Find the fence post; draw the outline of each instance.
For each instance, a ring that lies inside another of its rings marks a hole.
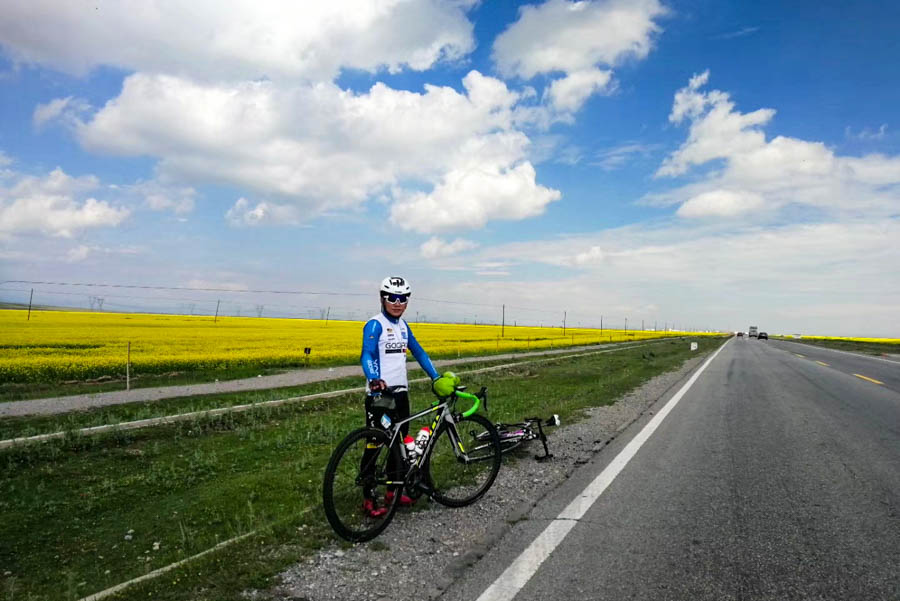
[[[126,372],[126,390],[130,390],[130,341],[128,341],[127,346],[127,351]]]

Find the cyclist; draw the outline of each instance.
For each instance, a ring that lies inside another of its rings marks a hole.
[[[383,279],[379,290],[381,310],[364,325],[361,363],[367,382],[367,395],[365,400],[366,422],[368,428],[387,429],[392,422],[410,417],[406,354],[409,350],[432,381],[440,377],[426,352],[416,340],[407,322],[402,318],[411,295],[411,287],[404,278],[394,276]],[[372,491],[364,491],[363,512],[376,519],[387,512],[387,507],[380,506]],[[372,440],[363,454],[361,467],[363,471],[374,469],[371,460],[378,450]],[[389,459],[389,469],[396,475],[402,477],[401,458],[395,455]],[[400,504],[404,506],[412,505],[415,501],[401,491]],[[396,491],[386,492],[386,501],[391,502]],[[404,424],[401,431],[405,437],[408,433],[408,424]]]

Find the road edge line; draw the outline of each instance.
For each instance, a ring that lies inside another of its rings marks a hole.
[[[526,584],[579,520],[613,481],[629,462],[710,364],[731,340],[729,339],[712,354],[706,361],[601,472],[574,500],[570,502],[530,544],[477,599],[477,601],[511,601]]]

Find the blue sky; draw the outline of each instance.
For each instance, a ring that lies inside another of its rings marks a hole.
[[[5,3],[0,12],[0,273],[1,300],[26,300],[31,287],[41,302],[86,307],[99,295],[106,309],[211,312],[220,300],[222,313],[315,316],[330,307],[335,316],[363,319],[377,308],[374,290],[385,275],[406,275],[415,287],[408,318],[499,322],[504,304],[508,322],[550,325],[605,325],[745,329],[752,323],[772,332],[900,337],[900,106],[900,6],[893,2],[732,2],[632,0],[580,2],[352,1],[327,3],[236,3],[226,12],[215,2],[96,2],[89,6],[33,1]],[[24,281],[111,284],[157,288],[113,288],[29,283]],[[321,294],[271,294],[271,290]]]

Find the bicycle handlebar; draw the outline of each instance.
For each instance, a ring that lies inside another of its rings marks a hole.
[[[478,394],[467,393],[457,389],[454,393],[456,397],[472,401],[473,405],[469,409],[462,413],[462,417],[468,417],[477,412],[482,402],[484,403],[485,409],[487,409],[487,387],[482,387]]]

